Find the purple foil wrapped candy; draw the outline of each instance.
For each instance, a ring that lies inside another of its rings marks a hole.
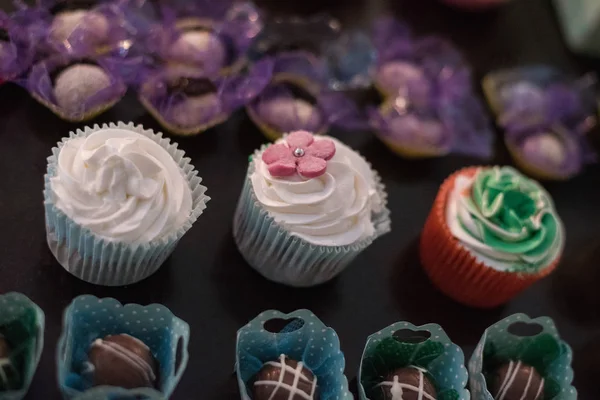
[[[47,107],[60,117],[68,121],[77,122],[88,120],[100,114],[110,108],[122,98],[127,88],[123,81],[108,63],[104,63],[102,59],[92,60],[67,57],[62,55],[56,55],[35,64],[32,68],[26,82],[27,88],[35,99]]]
[[[232,77],[215,77],[206,74],[203,70],[180,66],[171,66],[157,72],[141,84],[139,96],[142,103],[146,108],[161,124],[164,128],[174,133],[182,135],[194,135],[225,121],[233,111],[255,98],[264,88],[268,82],[265,76],[269,76],[272,68],[267,64],[262,64],[251,70],[248,75]],[[266,72],[261,67],[267,68]]]
[[[5,81],[17,79],[29,69],[35,57],[35,44],[34,37],[30,33],[26,26],[20,25],[18,20],[14,20],[0,10],[0,81]]]

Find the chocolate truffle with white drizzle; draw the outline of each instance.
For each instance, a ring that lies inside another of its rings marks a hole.
[[[146,345],[138,339],[126,334],[108,336],[102,339],[97,339],[92,343],[89,355],[89,361],[93,367],[93,378],[94,386],[108,385],[131,389],[143,387],[156,387],[158,380],[158,363]]]
[[[375,387],[382,389],[383,395],[383,399],[388,400],[436,400],[437,396],[435,386],[427,376],[427,371],[419,367],[412,366],[396,370],[388,375],[386,379]]]
[[[545,379],[531,366],[525,364],[520,361],[510,361],[497,369],[495,373],[490,387],[495,400],[543,400],[544,396],[544,387]]]
[[[265,363],[256,376],[253,386],[254,400],[319,400],[319,395],[316,376],[300,362],[290,359],[286,355],[281,354],[278,360]]]

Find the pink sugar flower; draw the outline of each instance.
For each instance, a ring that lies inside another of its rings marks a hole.
[[[269,173],[275,177],[283,177],[290,176],[296,173],[307,178],[314,178],[320,176],[325,173],[327,166],[327,160],[330,160],[335,154],[335,144],[330,140],[325,139],[316,141],[311,133],[304,131],[296,131],[285,137],[285,142],[271,145],[262,153],[262,159],[268,166]]]

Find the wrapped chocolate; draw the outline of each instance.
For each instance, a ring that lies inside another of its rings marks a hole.
[[[84,59],[55,55],[36,64],[32,68],[26,82],[26,87],[34,98],[60,117],[68,121],[77,122],[88,120],[109,109],[123,97],[127,89],[125,84],[119,75],[116,64],[105,59]]]
[[[287,314],[272,310],[263,312],[238,331],[236,347],[236,370],[241,400],[284,399],[329,400],[347,398],[352,398],[344,372],[345,361],[337,335],[333,329],[326,326],[309,310],[300,310]],[[274,397],[273,389],[277,389],[278,397]]]
[[[465,389],[468,377],[464,362],[464,356],[462,350],[450,340],[442,328],[435,324],[416,326],[406,322],[397,322],[370,336],[367,340],[358,373],[358,388],[360,400],[391,400],[396,398],[393,393],[404,393],[409,399],[416,398],[446,400],[470,400],[469,390]]]
[[[508,399],[516,398],[526,400],[577,400],[577,391],[571,384],[573,377],[573,371],[571,367],[572,351],[568,344],[561,340],[553,321],[547,317],[531,318],[524,314],[514,314],[486,329],[469,362],[469,380],[473,399],[490,400],[503,398]]]
[[[45,318],[42,310],[23,294],[14,292],[0,295],[0,400],[19,400],[25,397],[33,378],[42,352],[44,340],[44,326]]]
[[[272,62],[273,66],[269,84],[256,99],[249,103],[246,108],[248,114],[269,140],[275,140],[281,137],[284,133],[302,130],[323,134],[333,125],[346,129],[364,129],[367,125],[367,119],[358,108],[354,102],[343,94],[324,89],[319,84],[319,68],[314,68],[309,54],[304,52],[291,52],[268,58],[262,62]]]
[[[34,60],[35,54],[35,36],[27,27],[22,25],[21,20],[12,18],[0,10],[0,81],[14,80],[22,76],[30,67]]]
[[[156,304],[145,306],[134,304],[123,305],[113,298],[99,298],[89,295],[83,295],[74,299],[64,313],[63,320],[63,331],[58,344],[57,360],[59,384],[64,399],[106,400],[120,398],[126,399],[141,398],[150,400],[168,399],[174,390],[186,369],[188,358],[189,327],[187,323],[173,315],[170,310],[162,305]]]
[[[139,91],[139,99],[146,108],[160,123],[164,128],[174,133],[182,135],[194,135],[221,123],[227,119],[232,112],[241,107],[256,97],[264,88],[267,84],[272,68],[270,63],[261,63],[256,65],[246,76],[216,77],[208,75],[202,70],[180,66],[166,67],[154,73],[141,84]]]
[[[578,80],[572,80],[552,67],[542,66],[531,66],[492,73],[484,79],[483,86],[489,103],[497,118],[498,124],[505,129],[505,142],[515,161],[525,171],[538,178],[561,180],[568,179],[580,173],[584,166],[596,160],[596,156],[589,145],[585,136],[597,123],[594,89],[596,82],[592,76],[586,76]]]

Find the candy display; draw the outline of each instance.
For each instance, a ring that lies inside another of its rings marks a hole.
[[[465,387],[468,375],[464,363],[464,357],[460,348],[452,343],[441,327],[435,324],[416,326],[407,322],[397,322],[368,337],[358,374],[359,400],[442,400],[447,399],[470,400],[469,392]]]
[[[45,180],[44,198],[48,244],[57,261],[68,271],[83,280],[97,284],[115,286],[130,284],[146,278],[155,272],[174,249],[180,239],[202,213],[210,199],[205,193],[206,189],[184,153],[161,135],[132,124],[112,124],[77,131],[61,141],[52,151]]]
[[[263,312],[238,331],[236,351],[236,371],[241,398],[259,400],[277,399],[312,400],[329,400],[347,398],[352,398],[344,372],[345,360],[340,348],[339,340],[334,330],[326,326],[309,310],[298,310],[288,314],[272,310]],[[286,325],[275,331],[269,329],[269,321],[284,321]]]
[[[556,400],[560,399],[571,400],[577,399],[577,391],[571,385],[573,374],[571,363],[572,354],[569,345],[560,339],[553,321],[549,317],[530,318],[524,314],[515,314],[489,327],[484,333],[469,362],[469,375],[472,398],[484,400]]]
[[[43,344],[44,324],[45,320],[43,311],[27,297],[19,293],[12,292],[0,295],[0,400],[21,400],[27,393],[42,353]]]
[[[566,75],[551,67],[545,66],[531,66],[490,73],[484,80],[483,86],[489,102],[497,117],[498,123],[505,131],[504,137],[505,142],[515,161],[525,172],[541,179],[564,180],[579,174],[585,165],[596,160],[596,154],[592,151],[585,135],[597,124],[596,111],[596,102],[594,92],[595,79],[589,75],[578,80],[569,79]]]
[[[386,193],[378,175],[358,153],[334,138],[314,135],[305,131],[297,131],[255,152],[250,163],[234,219],[234,238],[240,251],[250,265],[270,280],[294,286],[311,286],[328,281],[343,271],[356,256],[376,239],[390,230],[389,211],[386,207]]]
[[[442,185],[421,235],[420,250],[423,267],[434,284],[443,292],[457,301],[476,307],[493,307],[505,303],[535,282],[551,273],[558,265],[565,243],[564,227],[549,195],[540,184],[524,176],[510,167],[471,167],[459,171],[450,176]]]
[[[89,295],[76,297],[65,311],[63,319],[63,331],[59,341],[58,368],[59,385],[65,399],[83,398],[96,399],[123,398],[168,399],[175,388],[185,370],[188,358],[187,345],[189,338],[189,325],[172,314],[170,310],[161,305],[155,304],[144,306],[136,304],[122,304],[111,298],[99,298]],[[180,356],[176,356],[179,347]]]

